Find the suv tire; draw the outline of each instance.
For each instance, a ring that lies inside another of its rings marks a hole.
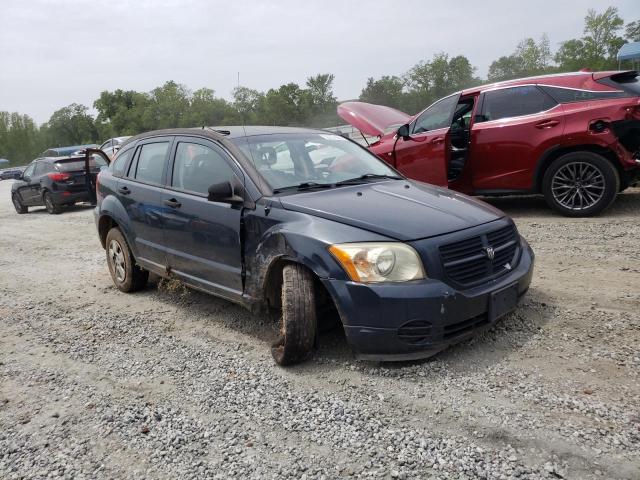
[[[542,188],[545,199],[549,206],[563,215],[571,217],[586,217],[599,214],[613,203],[620,188],[620,178],[618,172],[613,164],[601,155],[584,151],[566,153],[554,160],[544,173]]]
[[[43,202],[45,206],[46,210],[49,214],[60,214],[62,210],[62,207],[54,202],[51,194],[46,190],[43,195]]]
[[[23,205],[21,201],[17,195],[13,193],[12,198],[12,202],[17,213],[20,214],[24,214],[28,213],[28,207]]]
[[[277,364],[284,366],[301,362],[307,359],[312,352],[315,342],[317,326],[314,279],[310,271],[301,265],[297,264],[289,264],[283,267],[282,276],[282,285],[281,300],[282,306],[278,329],[279,335],[277,341],[271,346],[272,355]]]
[[[139,267],[136,263],[125,239],[119,228],[113,226],[107,234],[105,244],[108,267],[113,281],[116,287],[123,292],[132,292],[142,289],[147,284],[149,272]]]

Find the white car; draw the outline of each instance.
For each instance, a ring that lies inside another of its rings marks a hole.
[[[129,136],[123,136],[111,138],[106,141],[99,147],[109,158],[113,158],[114,154],[119,148],[127,139],[132,138]]]

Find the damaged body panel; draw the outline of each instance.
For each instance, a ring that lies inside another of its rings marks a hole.
[[[441,99],[414,116],[404,115],[406,123],[398,128],[396,123],[403,118],[399,112],[385,107],[349,101],[338,106],[338,113],[346,121],[380,138],[368,147],[376,155],[409,177],[472,195],[543,194],[551,207],[568,216],[586,216],[598,214],[612,203],[618,190],[623,190],[637,181],[640,169],[640,82],[636,71],[619,72],[578,72],[520,79],[472,88]],[[582,174],[566,174],[581,165],[588,165]]]
[[[271,349],[275,360],[284,366],[307,357],[328,311],[339,317],[352,350],[361,359],[399,360],[429,356],[491,324],[514,309],[531,284],[534,254],[511,220],[495,208],[455,192],[407,179],[354,142],[324,131],[271,127],[228,128],[221,131],[179,129],[146,133],[127,141],[98,180],[96,223],[115,285],[127,293],[143,286],[148,272],[177,279],[196,289],[239,303],[254,312],[279,311],[279,338]]]

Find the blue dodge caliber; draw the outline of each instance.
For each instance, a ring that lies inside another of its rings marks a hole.
[[[278,338],[271,348],[277,364],[292,364],[308,358],[316,343],[317,329],[328,311],[338,312],[349,343],[358,359],[404,360],[428,357],[470,336],[514,309],[531,284],[534,254],[509,217],[489,205],[448,190],[409,180],[359,145],[340,136],[318,130],[270,127],[232,127],[216,129],[179,129],[148,132],[125,142],[110,165],[99,174],[95,214],[100,240],[105,249],[109,270],[116,287],[127,293],[145,286],[149,272],[177,279],[194,288],[228,299],[254,310],[279,312]]]

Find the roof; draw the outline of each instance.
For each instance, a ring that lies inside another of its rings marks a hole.
[[[568,77],[575,77],[582,76],[591,78],[593,72],[584,72],[580,71],[578,72],[571,72],[551,74],[520,78],[472,87],[462,91],[463,96],[464,95],[481,92],[490,89],[527,83],[536,83],[540,80],[551,80],[564,79]]]
[[[139,134],[130,138],[123,143],[122,148],[128,144],[144,138],[161,135],[196,135],[210,138],[216,140],[230,139],[260,135],[296,133],[315,132],[322,132],[327,133],[323,130],[307,128],[271,126],[214,126],[212,127],[178,128],[150,131]]]
[[[640,60],[640,42],[630,42],[623,45],[620,49],[617,54],[617,58],[619,61],[628,60]]]

